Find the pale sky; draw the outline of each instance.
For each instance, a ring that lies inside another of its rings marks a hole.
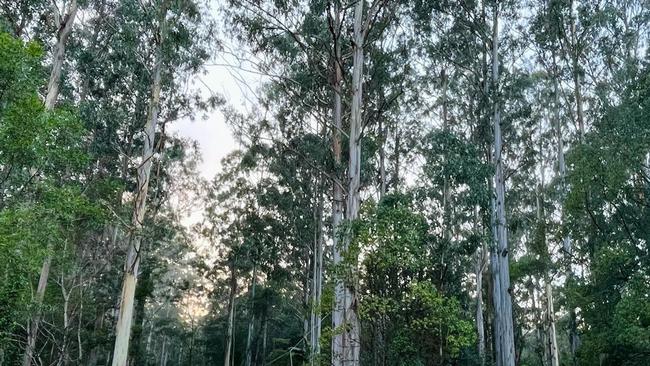
[[[207,74],[195,76],[193,82],[198,85],[206,96],[215,93],[224,97],[228,106],[233,107],[242,112],[250,111],[255,99],[254,92],[258,89],[263,80],[261,76],[241,70],[233,57],[226,55],[221,55],[216,57],[215,61],[206,66]],[[207,179],[212,179],[219,170],[221,159],[238,147],[236,142],[220,108],[208,113],[208,120],[198,118],[193,121],[186,119],[175,122],[170,125],[170,130],[183,137],[189,138],[198,142],[202,156],[202,162],[199,169],[202,176]]]
[[[251,55],[224,35],[221,35],[222,48],[205,67],[206,73],[192,77],[189,82],[191,88],[198,88],[207,97],[214,94],[221,96],[225,101],[225,105],[207,113],[207,119],[197,118],[195,120],[185,119],[169,124],[168,131],[197,142],[202,159],[198,169],[202,177],[207,180],[212,180],[216,174],[220,172],[222,159],[231,152],[239,147],[227,122],[222,111],[223,107],[233,108],[240,112],[245,114],[251,111],[257,102],[257,94],[263,82],[268,81],[266,77],[255,71],[255,66],[247,61],[242,61]],[[181,221],[188,227],[202,220],[203,207],[193,207]]]

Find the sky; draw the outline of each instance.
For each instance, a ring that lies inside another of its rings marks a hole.
[[[207,119],[198,118],[194,120],[186,119],[177,121],[170,125],[171,131],[181,136],[194,140],[198,142],[202,158],[199,171],[204,178],[211,179],[219,172],[221,159],[238,147],[231,129],[226,122],[224,115],[221,111],[221,107],[207,113]],[[223,56],[218,56],[215,62],[206,66],[206,73],[202,75],[195,75],[190,82],[199,85],[202,92],[207,96],[213,93],[222,96],[225,100],[227,105],[235,108],[242,112],[249,110],[253,104],[252,92],[247,89],[256,90],[262,81],[250,73],[246,73],[234,67],[226,66],[233,64],[231,57]]]
[[[206,180],[211,180],[221,171],[221,160],[231,152],[239,147],[232,130],[222,112],[223,108],[232,108],[244,114],[251,112],[257,103],[257,94],[263,82],[268,81],[267,77],[255,71],[253,63],[246,61],[242,54],[248,53],[227,37],[221,35],[221,48],[205,66],[205,72],[201,74],[190,77],[188,83],[190,88],[198,88],[206,98],[212,95],[217,95],[225,100],[225,104],[206,113],[207,118],[198,118],[202,115],[197,113],[197,118],[193,120],[188,118],[176,121],[168,125],[168,130],[178,136],[197,141],[201,157],[201,162],[198,167],[199,174]],[[182,220],[183,224],[189,227],[201,220],[203,211],[202,207],[193,207]]]
[[[253,70],[252,67],[242,65],[238,58],[231,55],[235,52],[229,52],[216,55],[213,61],[206,66],[204,74],[192,76],[189,82],[192,87],[198,87],[206,97],[215,94],[224,98],[227,107],[231,107],[243,113],[250,111],[256,102],[255,93],[259,88],[264,80],[262,76],[253,72],[246,72],[241,68]],[[183,119],[170,124],[168,130],[179,136],[193,140],[198,143],[202,159],[197,170],[204,179],[211,180],[221,169],[221,160],[228,154],[239,147],[220,107],[207,113],[207,119],[197,118],[195,120]],[[207,292],[199,291],[186,294],[181,301],[180,308],[183,317],[190,317],[186,321],[194,321],[201,318],[207,314],[211,304]],[[197,237],[194,243],[194,253],[205,257],[208,264],[215,264],[217,253],[206,240]],[[182,219],[182,223],[188,228],[201,221],[203,214],[203,208],[195,205]],[[211,289],[211,284],[204,279],[199,279],[207,289]],[[224,50],[232,49],[228,45],[224,45]]]

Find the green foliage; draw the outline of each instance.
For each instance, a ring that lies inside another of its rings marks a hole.
[[[475,337],[473,324],[456,298],[446,296],[435,288],[430,267],[436,255],[430,244],[429,227],[424,217],[412,210],[409,195],[390,194],[376,206],[368,204],[355,228],[356,237],[363,255],[363,267],[361,307],[361,317],[364,330],[371,339],[368,350],[376,356],[385,351],[390,365],[424,365],[433,362],[449,362],[458,358],[461,351],[474,343]],[[440,359],[440,348],[444,354]],[[368,362],[379,362],[376,358]]]
[[[569,177],[571,188],[565,207],[570,216],[569,221],[570,232],[576,237],[585,237],[576,253],[590,263],[590,274],[576,285],[576,294],[568,299],[583,311],[584,321],[590,327],[584,336],[584,344],[580,351],[580,357],[583,364],[598,362],[598,356],[612,363],[624,365],[641,365],[647,363],[650,352],[648,337],[649,325],[646,318],[649,268],[647,243],[650,236],[645,224],[650,214],[648,208],[647,154],[650,149],[650,98],[650,79],[646,72],[641,74],[636,83],[629,85],[620,104],[608,107],[603,116],[586,137],[585,143],[576,147],[568,157],[572,167]]]

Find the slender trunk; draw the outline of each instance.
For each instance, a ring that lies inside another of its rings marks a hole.
[[[531,283],[531,290],[530,290],[532,301],[532,312],[535,316],[536,320],[537,338],[540,348],[539,354],[542,365],[549,365],[551,357],[550,349],[547,345],[547,340],[551,337],[555,338],[554,330],[553,328],[553,333],[544,331],[544,322],[542,318],[543,309],[540,308],[538,313],[535,296],[535,285]],[[543,231],[539,234],[543,241],[542,245],[546,248],[546,227],[544,207],[544,197],[543,192],[545,184],[545,179],[542,141],[540,139],[539,146],[539,150],[538,154],[542,157],[539,168],[539,174],[540,180],[536,189],[536,217],[538,230]],[[539,127],[541,131],[541,120]],[[539,287],[539,283],[537,283],[537,287]]]
[[[83,284],[80,288],[80,292],[79,297],[80,297],[79,304],[79,311],[77,327],[77,333],[78,355],[78,361],[81,362],[83,361],[83,349],[81,337],[81,332],[83,316],[83,307],[84,299],[83,288]],[[83,279],[81,277],[79,282],[83,283]]]
[[[534,316],[536,345],[534,349],[538,355],[542,366],[546,366],[546,360],[545,353],[542,351],[545,349],[542,322],[539,315],[540,313],[537,308],[537,303],[535,291],[536,287],[532,280],[529,289],[529,296],[531,300],[531,312]]]
[[[558,78],[559,78],[555,52],[553,52],[552,61],[555,74],[553,80],[554,104],[554,111],[553,116],[557,131],[557,138],[558,142],[557,147],[559,173],[563,191],[565,190],[564,183],[564,179],[566,170],[566,166],[564,156],[564,146],[562,132],[562,125],[560,115],[560,90],[558,84]],[[549,279],[546,284],[547,311],[549,348],[550,366],[559,366],[559,357],[557,344],[556,331],[553,308],[552,287]],[[570,252],[571,239],[567,236],[563,238],[563,247],[566,252]],[[562,211],[561,216],[561,225],[564,221],[564,215]]]
[[[246,366],[251,366],[252,362],[252,343],[254,327],[255,318],[254,311],[254,306],[256,286],[256,281],[257,269],[255,265],[253,268],[253,274],[251,286],[251,292],[249,308],[250,315],[249,321],[247,338],[246,353]]]
[[[484,269],[488,259],[488,249],[486,243],[483,243],[481,248],[477,249],[475,269],[476,281],[476,319],[478,351],[480,365],[485,365],[485,339],[483,299],[483,277]],[[476,232],[479,233],[478,227],[479,223],[479,208],[476,206],[475,213],[475,222],[474,224]]]
[[[305,263],[308,264],[304,267],[303,284],[302,290],[303,292],[302,296],[303,300],[303,339],[306,350],[310,346],[311,326],[310,318],[311,314],[310,307],[310,292],[311,286],[310,269],[312,265],[313,257],[312,259],[307,251],[305,253]]]
[[[52,256],[48,255],[45,260],[41,270],[35,300],[38,307],[34,316],[28,323],[27,334],[27,344],[23,360],[23,366],[29,366],[32,364],[33,354],[36,344],[36,340],[38,335],[38,329],[40,324],[41,312],[40,306],[42,304],[51,266]]]
[[[153,326],[153,321],[151,321],[151,326],[150,324],[149,332],[147,337],[147,341],[145,347],[145,356],[149,354],[150,347],[152,338],[154,325]]]
[[[157,128],[161,85],[161,75],[163,64],[162,45],[165,33],[166,2],[161,10],[161,26],[155,53],[155,63],[153,72],[152,91],[146,124],[144,130],[145,136],[141,162],[137,169],[137,182],[138,182],[132,219],[132,231],[129,235],[129,243],[127,256],[125,264],[123,282],[118,319],[116,329],[116,337],[112,362],[112,366],[126,366],[127,362],[129,342],[134,306],[134,298],[141,255],[141,232],[146,211],[146,203],[149,186],[149,181],[154,151],[156,128]]]
[[[332,34],[334,45],[334,52],[332,86],[333,90],[333,114],[332,147],[335,167],[333,187],[332,218],[333,238],[333,264],[337,267],[342,265],[343,257],[343,249],[341,245],[342,235],[340,231],[343,218],[343,193],[341,176],[342,154],[341,138],[342,124],[342,90],[341,86],[342,78],[342,55],[339,34]],[[343,345],[344,305],[344,289],[343,278],[335,277],[334,302],[332,313],[332,326],[333,330],[332,341],[332,366],[342,366]],[[334,13],[333,28],[337,33],[341,26],[340,13],[340,6],[338,2],[334,2]]]
[[[548,323],[548,335],[549,341],[548,348],[549,346],[550,364],[552,366],[559,366],[559,358],[557,342],[556,335],[556,329],[553,303],[552,288],[549,280],[546,284],[547,319]]]
[[[62,68],[64,60],[66,42],[72,30],[78,8],[77,0],[72,0],[65,14],[63,14],[63,20],[57,9],[53,10],[58,14],[55,14],[55,19],[60,19],[59,27],[57,31],[57,41],[53,51],[53,65],[48,84],[47,94],[45,101],[45,106],[46,110],[51,110],[54,106],[59,93],[59,88]]]
[[[443,220],[443,247],[440,256],[440,283],[441,289],[443,288],[444,278],[446,267],[445,255],[447,249],[450,245],[452,227],[451,224],[451,216],[450,207],[451,193],[449,177],[445,168],[443,180],[443,210],[442,214]],[[441,77],[443,84],[442,109],[443,128],[444,132],[449,132],[448,120],[447,97],[448,79],[444,68],[441,73]],[[441,361],[443,358],[443,342],[442,327],[439,334],[440,339],[439,348],[439,354]],[[443,158],[445,164],[447,161],[447,157],[446,154]]]
[[[446,264],[445,257],[446,251],[450,244],[451,234],[451,217],[449,208],[450,206],[450,187],[448,175],[446,171],[444,171],[443,184],[443,208],[442,212],[443,220],[443,245],[440,256],[440,273],[439,280],[441,291],[443,290],[444,278],[446,270]],[[440,76],[443,84],[442,109],[443,130],[448,133],[447,106],[447,78],[445,69],[443,69]],[[441,327],[438,334],[439,337],[438,352],[441,363],[444,359],[444,343],[443,328]],[[443,159],[446,161],[446,155]]]
[[[319,242],[318,246],[319,250],[318,257],[318,263],[319,265],[317,275],[316,310],[316,331],[314,336],[316,343],[315,352],[317,361],[320,357],[321,348],[320,343],[320,339],[322,331],[322,323],[321,308],[322,302],[323,280],[323,261],[324,243],[323,220],[323,196],[320,194],[319,211]]]
[[[509,273],[509,258],[505,209],[505,193],[504,166],[502,158],[502,139],[499,95],[499,69],[498,52],[499,48],[498,27],[498,4],[495,4],[493,13],[492,44],[492,80],[494,87],[492,91],[494,96],[493,126],[494,130],[494,155],[495,173],[494,182],[496,194],[494,201],[494,208],[496,236],[496,245],[490,257],[493,262],[495,285],[495,334],[497,350],[497,366],[515,366],[514,332],[513,323],[511,291]]]
[[[67,40],[72,30],[78,7],[77,0],[72,0],[62,20],[56,8],[54,18],[59,20],[56,43],[53,49],[53,63],[48,84],[48,88],[44,104],[46,111],[51,111],[54,107],[57,98],[59,93],[59,87]],[[46,289],[50,271],[52,259],[52,246],[48,244],[48,254],[43,263],[40,274],[35,300],[37,307],[36,313],[31,320],[27,329],[27,339],[25,351],[23,358],[23,365],[27,366],[31,365],[38,335],[38,329],[40,325],[41,315],[41,306]]]
[[[574,13],[574,1],[570,1],[570,9],[571,13],[570,20],[571,44],[571,51],[572,70],[574,86],[574,94],[576,105],[576,112],[578,125],[578,129],[581,141],[584,139],[585,131],[583,104],[581,86],[581,75],[579,62],[580,56],[580,52],[578,51],[577,36],[576,21]]]
[[[267,347],[268,331],[268,318],[265,314],[263,328],[262,353],[262,366],[266,366]]]
[[[476,321],[477,331],[478,353],[481,365],[483,365],[485,361],[485,336],[483,312],[483,300],[482,291],[483,283],[482,279],[485,260],[485,253],[487,253],[486,247],[484,246],[477,255],[476,274],[476,290],[477,294],[476,303]]]
[[[163,341],[162,346],[160,358],[160,365],[163,366],[166,362],[166,337],[163,337]]]
[[[498,253],[498,239],[497,230],[496,207],[496,201],[493,195],[491,198],[491,227],[493,243],[490,252],[490,276],[492,308],[492,341],[494,349],[494,353],[493,357],[496,362],[502,358],[502,347],[501,336],[503,331],[501,329],[502,324],[499,321],[499,315],[502,311],[501,295],[501,284],[499,278]],[[493,180],[492,185],[494,190],[494,182]]]
[[[70,293],[66,289],[64,285],[64,277],[62,274],[61,279],[61,287],[63,302],[63,330],[62,335],[61,346],[59,356],[58,365],[63,365],[67,364],[67,357],[68,359],[67,350],[68,336],[69,322],[70,324],[69,315],[69,303]]]
[[[193,365],[193,353],[195,344],[194,343],[194,335],[195,337],[194,331],[195,333],[194,325],[194,321],[192,318],[191,327],[191,335],[189,344],[188,361],[189,365]]]
[[[362,107],[363,68],[364,58],[363,48],[364,42],[363,15],[363,1],[357,1],[354,12],[353,68],[352,83],[352,99],[350,125],[349,142],[348,192],[346,210],[348,227],[343,245],[343,251],[347,252],[350,248],[353,237],[350,225],[358,218],[360,202],[361,147]],[[359,366],[360,340],[360,328],[358,319],[357,288],[356,278],[357,264],[357,258],[349,258],[350,262],[346,264],[351,269],[344,281],[344,293],[343,346],[341,358],[342,365]]]
[[[574,1],[570,1],[571,11],[570,23],[571,37],[571,52],[572,68],[574,87],[574,94],[576,105],[576,112],[578,125],[579,137],[580,142],[584,142],[585,134],[585,126],[582,94],[581,87],[580,53],[578,49],[576,18],[574,11]],[[569,305],[569,346],[573,364],[577,364],[576,354],[579,343],[579,338],[577,330],[576,315],[575,308]],[[563,148],[560,144],[563,135],[558,130],[558,158],[562,157],[561,162],[559,159],[559,169],[562,182],[563,196],[566,194],[565,177],[566,168],[564,164]],[[566,281],[570,282],[573,277],[571,266],[571,262],[572,248],[570,238],[565,238],[563,247],[567,261],[566,276]],[[557,86],[557,76],[554,84]]]
[[[319,342],[321,329],[320,328],[320,311],[322,279],[322,258],[323,244],[322,221],[323,197],[321,193],[318,193],[316,199],[316,206],[314,210],[314,223],[315,227],[314,234],[313,254],[312,281],[312,294],[310,312],[311,331],[310,336],[310,364],[314,365],[317,362],[320,351],[320,346]],[[320,188],[318,192],[322,192],[321,178],[319,175],[317,186]]]
[[[387,186],[387,179],[385,163],[386,157],[385,148],[387,133],[387,129],[382,123],[382,119],[380,115],[378,121],[378,126],[380,138],[379,155],[379,172],[380,176],[379,199],[382,200],[386,194]]]
[[[227,366],[231,365],[232,361],[233,337],[234,326],[235,304],[235,299],[237,288],[237,284],[234,263],[231,263],[231,268],[230,289],[228,311],[228,325],[225,344],[224,365]]]

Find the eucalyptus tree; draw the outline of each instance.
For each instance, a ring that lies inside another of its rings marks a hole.
[[[59,93],[59,87],[61,80],[61,72],[64,60],[66,44],[72,30],[78,8],[77,0],[73,0],[69,3],[63,2],[61,11],[57,3],[53,1],[51,14],[55,39],[52,49],[52,63],[44,103],[46,112],[52,111]],[[21,36],[31,22],[31,18],[43,11],[41,2],[27,1],[13,6],[6,4],[2,10],[3,19],[7,20],[14,35]],[[34,349],[40,321],[40,315],[37,311],[27,330],[27,339],[23,364],[30,365],[32,361],[32,354]],[[47,255],[43,263],[35,297],[37,306],[42,303],[47,285],[52,259],[52,255]]]
[[[191,109],[192,105],[183,101],[185,95],[174,92],[178,74],[195,72],[208,55],[199,45],[201,38],[193,39],[189,36],[196,25],[202,22],[201,8],[193,2],[155,2],[151,8],[141,8],[129,3],[124,4],[123,20],[134,19],[136,24],[151,31],[146,33],[151,45],[150,53],[142,62],[148,65],[148,79],[150,90],[147,111],[144,117],[144,133],[141,159],[137,166],[137,174],[134,206],[128,236],[128,249],[117,323],[115,347],[112,361],[114,365],[126,364],[133,311],[135,291],[139,264],[141,256],[140,250],[142,238],[141,231],[145,216],[151,169],[153,162],[155,146],[160,143],[155,140],[160,118],[164,122],[172,121],[184,113],[184,109]],[[161,100],[161,91],[169,94]],[[134,29],[125,29],[126,35]],[[125,11],[134,11],[131,15]]]
[[[41,48],[33,42],[25,43],[3,33],[3,77],[4,89],[0,122],[3,147],[1,154],[3,174],[1,209],[5,224],[14,226],[14,233],[22,233],[22,240],[13,234],[2,236],[5,241],[3,247],[9,250],[6,262],[15,264],[15,272],[6,272],[7,288],[12,288],[6,300],[14,301],[22,298],[32,279],[27,273],[23,272],[25,262],[14,257],[15,253],[23,253],[32,264],[38,261],[50,262],[56,253],[58,263],[65,267],[75,249],[76,237],[84,237],[95,229],[91,223],[101,219],[100,211],[83,192],[83,168],[88,162],[86,151],[86,132],[74,108],[69,106],[47,110],[38,97],[38,89],[45,84],[41,71]],[[28,334],[29,344],[34,347],[38,335],[34,326],[42,316],[45,280],[41,278],[40,292],[36,293],[33,306],[23,306],[27,310],[13,319],[13,325],[7,323],[2,336],[22,337],[15,332],[15,324],[31,318],[30,328],[33,332]],[[2,349],[10,362],[19,362],[13,358],[12,347]],[[29,346],[25,353],[30,354],[26,362],[31,362],[34,355]],[[25,221],[15,221],[21,217],[25,220],[30,217],[33,222],[27,226]],[[6,309],[8,315],[13,314],[15,310]],[[33,268],[33,274],[38,273],[38,269]]]

